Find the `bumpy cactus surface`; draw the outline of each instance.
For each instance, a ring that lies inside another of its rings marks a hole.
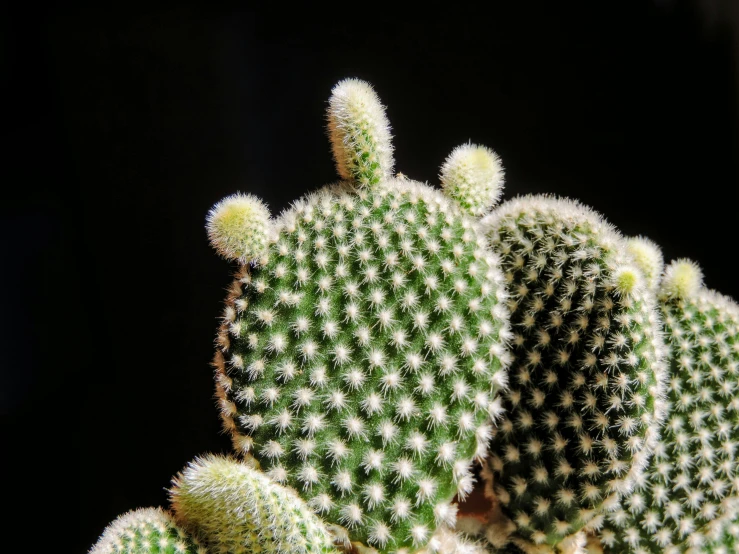
[[[503,170],[491,152],[472,146],[447,161],[445,191],[455,190],[453,199],[430,186],[392,175],[392,149],[384,109],[367,83],[348,79],[335,87],[329,109],[329,130],[339,174],[346,180],[303,197],[273,222],[266,251],[257,240],[243,246],[244,252],[230,252],[219,245],[235,243],[215,233],[213,244],[230,259],[253,261],[242,267],[229,297],[215,362],[223,418],[238,451],[253,456],[271,479],[294,487],[325,520],[345,527],[352,539],[386,552],[420,549],[426,545],[439,525],[455,523],[454,495],[464,495],[472,489],[471,461],[485,454],[491,433],[491,420],[501,412],[496,392],[505,382],[507,315],[502,274],[473,214],[482,209],[468,197],[484,190],[489,204],[495,201]],[[217,206],[209,217],[210,229],[226,229],[219,221],[234,216],[228,201]],[[457,175],[465,175],[466,185],[453,187]]]
[[[636,489],[625,501],[620,509],[608,515],[604,528],[598,533],[605,553],[637,553],[720,552],[734,552],[736,523],[730,524],[739,509],[739,395],[739,306],[731,300],[701,286],[700,271],[695,264],[681,259],[667,267],[660,291],[660,302],[664,317],[667,341],[671,351],[668,390],[669,410],[661,437],[647,471],[638,481]]]
[[[295,492],[271,481],[267,476],[243,463],[219,456],[209,456],[190,463],[175,479],[170,493],[172,504],[178,523],[202,538],[211,553],[238,554],[264,551],[276,554],[328,554],[334,552],[331,538],[324,524]]]
[[[145,508],[129,512],[119,517],[106,528],[98,542],[94,545],[89,554],[206,554],[205,548],[201,546],[196,539],[191,537],[177,525],[171,515],[158,508]]]
[[[547,197],[524,197],[505,203],[484,220],[496,251],[500,254],[509,287],[514,360],[509,371],[509,388],[503,394],[505,417],[495,430],[488,462],[494,499],[510,522],[498,523],[502,535],[492,542],[504,544],[513,521],[512,540],[530,552],[547,551],[546,545],[565,551],[581,550],[585,538],[579,531],[587,526],[599,526],[604,511],[616,509],[621,495],[629,491],[642,470],[657,439],[663,404],[663,346],[654,294],[647,288],[641,271],[627,251],[624,239],[597,214],[572,201]]]

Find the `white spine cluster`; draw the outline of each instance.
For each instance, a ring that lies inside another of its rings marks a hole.
[[[392,173],[394,163],[389,122],[386,117],[385,110],[371,85],[363,81],[355,79],[345,79],[334,87],[329,103],[328,116],[328,132],[338,173],[343,179],[354,182],[362,186],[374,185],[390,177]]]
[[[495,431],[488,463],[492,471],[495,499],[515,526],[520,547],[534,550],[556,548],[577,551],[582,548],[581,528],[598,528],[605,512],[619,508],[620,498],[631,490],[641,474],[657,438],[664,407],[664,351],[654,293],[648,289],[621,236],[597,214],[574,202],[546,197],[525,197],[504,204],[485,220],[495,251],[500,255],[509,287],[514,360],[509,371],[509,389],[503,393],[505,416]]]
[[[326,554],[334,552],[331,536],[323,523],[293,491],[276,484],[263,473],[244,464],[219,456],[209,456],[190,463],[174,480],[171,495],[172,504],[178,521],[182,526],[192,530],[206,542],[211,553],[270,552],[277,554]]]
[[[200,545],[196,539],[188,536],[175,522],[171,515],[160,508],[146,508],[131,511],[119,517],[107,527],[97,543],[92,548],[89,554],[206,554],[206,549]]]

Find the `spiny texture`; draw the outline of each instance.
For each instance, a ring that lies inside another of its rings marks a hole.
[[[108,526],[95,546],[90,550],[90,554],[206,554],[206,549],[199,545],[197,540],[188,536],[183,530],[178,527],[170,515],[159,508],[146,508],[131,511],[121,516]]]
[[[374,185],[392,176],[393,162],[390,128],[385,111],[372,87],[368,83],[355,79],[347,79],[338,83],[334,88],[329,102],[328,119],[328,130],[338,173],[344,179],[362,186]]]
[[[496,500],[516,526],[515,537],[533,545],[555,545],[567,541],[561,548],[579,548],[571,536],[587,525],[598,526],[603,511],[617,508],[620,494],[628,492],[647,462],[649,451],[657,440],[660,417],[664,410],[664,349],[654,295],[643,285],[643,278],[626,251],[624,239],[600,216],[575,202],[547,197],[524,197],[505,203],[484,220],[495,250],[499,253],[509,287],[514,360],[509,371],[509,389],[503,393],[505,416],[494,434],[489,461]]]
[[[172,505],[179,523],[202,538],[212,553],[239,554],[266,552],[277,554],[325,554],[334,552],[330,536],[323,523],[294,492],[271,481],[266,475],[241,463],[220,456],[210,456],[193,462],[175,479],[171,495]]]
[[[295,488],[329,521],[348,527],[352,539],[389,551],[424,547],[438,524],[455,522],[454,495],[470,492],[473,480],[469,470],[473,457],[485,454],[491,431],[490,419],[501,411],[495,392],[504,382],[506,308],[498,301],[505,296],[497,258],[488,248],[476,222],[464,216],[458,206],[432,188],[406,180],[389,180],[381,186],[350,193],[337,186],[307,196],[279,218],[264,265],[252,271],[245,269],[233,286],[216,361],[223,417],[239,451],[253,454],[270,477]]]
[[[458,147],[451,153],[441,168],[441,180],[442,186],[447,194],[458,201],[461,207],[471,215],[480,217],[487,214],[498,200],[502,193],[504,178],[504,171],[499,158],[493,151],[483,146],[467,144]]]
[[[637,487],[621,508],[609,515],[600,536],[605,552],[613,554],[640,553],[717,552],[721,533],[726,537],[725,522],[734,518],[739,508],[739,395],[739,306],[731,300],[700,286],[699,277],[686,277],[682,270],[694,271],[698,267],[683,261],[668,266],[662,289],[662,305],[666,334],[671,352],[668,386],[669,411],[660,441],[645,475],[638,480]]]

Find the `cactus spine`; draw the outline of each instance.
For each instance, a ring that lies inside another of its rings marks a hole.
[[[131,511],[119,517],[106,528],[96,545],[91,549],[89,554],[206,554],[205,548],[201,546],[196,539],[191,537],[177,525],[169,513],[163,511],[159,508],[146,508]]]
[[[428,186],[405,178],[392,178],[392,148],[383,108],[367,84],[349,79],[336,87],[329,106],[329,131],[339,173],[346,181],[305,196],[272,223],[267,250],[255,267],[243,266],[229,297],[215,362],[223,418],[238,451],[254,457],[270,478],[295,488],[326,521],[346,527],[352,539],[386,552],[416,551],[426,546],[438,526],[454,524],[456,509],[451,500],[472,490],[470,467],[474,457],[484,457],[491,432],[491,421],[501,412],[496,393],[505,383],[507,320],[504,285],[497,256],[489,249],[479,223],[457,201]],[[466,171],[487,194],[479,206],[493,204],[501,182],[484,183],[485,178],[497,179],[503,170],[491,151],[478,150],[472,160],[464,157]],[[453,182],[464,172],[450,172],[444,190],[463,190]],[[477,189],[466,188],[468,198]]]
[[[581,529],[600,526],[605,511],[616,509],[621,495],[630,491],[646,464],[650,450],[656,442],[663,405],[663,350],[655,299],[627,251],[624,239],[598,215],[573,201],[544,197],[524,197],[505,203],[484,220],[496,251],[500,255],[509,287],[514,361],[510,369],[509,389],[502,394],[506,414],[493,437],[487,475],[495,501],[516,527],[510,538],[527,552],[582,551],[584,540]],[[493,542],[502,545],[508,538],[505,532]]]
[[[739,508],[739,463],[736,455],[739,439],[739,307],[731,300],[702,286],[700,269],[688,260],[678,260],[667,267],[660,289],[660,301],[664,319],[667,341],[671,351],[668,390],[669,410],[662,436],[647,471],[623,506],[608,516],[605,527],[597,534],[607,554],[625,553],[736,552],[736,513]]]

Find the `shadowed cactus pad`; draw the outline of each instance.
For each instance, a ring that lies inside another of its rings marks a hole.
[[[500,256],[509,286],[514,359],[509,371],[509,389],[503,393],[505,416],[495,432],[488,461],[497,502],[516,527],[512,537],[531,552],[540,551],[535,545],[577,550],[582,538],[572,537],[586,525],[598,526],[602,511],[617,508],[619,495],[628,491],[646,463],[650,449],[657,439],[663,392],[662,344],[654,298],[627,252],[624,240],[598,215],[574,202],[546,197],[524,197],[504,204],[484,220],[496,251]]]
[[[669,411],[661,437],[647,471],[621,509],[609,514],[599,536],[607,554],[638,553],[721,552],[720,544],[733,541],[731,533],[737,527],[723,524],[734,519],[739,506],[739,396],[739,307],[731,300],[700,286],[700,271],[693,262],[677,261],[667,267],[661,289],[661,304],[664,317],[667,341],[671,351],[668,389]]]
[[[96,545],[91,549],[90,554],[206,554],[206,550],[195,539],[188,536],[183,530],[178,527],[171,516],[159,508],[147,508],[131,511],[121,516],[108,526]]]
[[[496,392],[505,382],[507,322],[503,276],[476,219],[440,191],[418,182],[386,176],[393,167],[384,111],[366,85],[349,80],[336,89],[342,93],[330,103],[329,116],[334,151],[341,174],[355,179],[305,196],[273,222],[268,249],[256,267],[243,267],[229,298],[216,361],[222,414],[238,451],[253,456],[271,479],[295,488],[326,521],[346,527],[351,539],[387,552],[420,549],[426,545],[439,525],[455,523],[456,508],[451,502],[456,494],[464,495],[472,489],[471,461],[485,454],[491,431],[491,420],[501,412]]]
[[[293,491],[276,484],[261,472],[241,463],[219,456],[210,456],[190,463],[174,481],[170,496],[178,522],[184,527],[191,530],[204,540],[212,554],[244,554],[258,552],[269,552],[275,554],[335,554],[330,536],[324,524]]]

